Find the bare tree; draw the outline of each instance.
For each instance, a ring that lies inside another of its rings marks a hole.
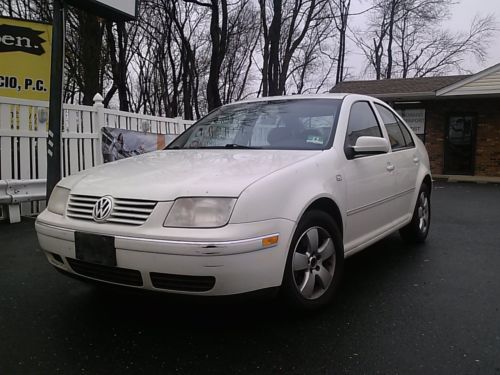
[[[294,69],[291,65],[300,47],[308,34],[325,22],[331,22],[331,16],[326,14],[328,9],[328,0],[273,0],[272,4],[265,0],[259,0],[263,43],[262,44],[262,95],[281,95],[287,93],[287,83],[290,76],[290,69]]]
[[[221,84],[222,100],[224,104],[229,103],[235,100],[239,100],[250,94],[249,83],[252,79],[252,72],[254,53],[260,37],[259,18],[259,12],[250,0],[244,0],[239,2],[229,11],[228,28],[228,45],[225,59],[221,68]]]
[[[106,21],[106,36],[108,52],[110,62],[113,81],[113,85],[116,89],[118,93],[120,110],[124,111],[128,111],[130,107],[129,100],[129,94],[127,84],[128,62],[130,58],[128,51],[129,45],[133,39],[134,35],[133,35],[137,28],[135,27],[128,29],[123,21],[116,22]]]
[[[80,10],[76,11],[79,23],[78,44],[80,48],[78,50],[79,54],[78,59],[81,63],[81,81],[80,85],[83,96],[82,103],[85,105],[92,105],[94,95],[99,92],[102,92],[102,81],[100,80],[101,60],[103,41],[103,34],[104,28],[99,21],[97,17],[86,12]]]
[[[298,94],[311,93],[317,93],[326,85],[330,88],[335,83],[334,78],[332,73],[338,64],[337,56],[338,52],[338,47],[335,32],[336,28],[333,21],[335,17],[325,17],[309,31],[293,57],[287,80],[291,77],[291,82],[287,83],[287,91]]]
[[[401,57],[396,63],[402,77],[405,78],[409,76],[420,77],[432,75],[444,75],[454,71],[464,72],[463,63],[466,58],[475,58],[481,62],[485,60],[487,48],[490,43],[492,34],[496,31],[494,17],[490,15],[485,17],[476,17],[470,26],[469,30],[462,32],[453,32],[438,29],[431,32],[422,32],[422,29],[414,29],[404,37],[397,38]],[[402,36],[405,30],[400,30]]]
[[[315,93],[344,79],[347,73],[347,38],[353,38],[366,56],[368,69],[377,79],[445,74],[463,69],[463,59],[471,57],[483,60],[495,27],[493,17],[476,18],[468,31],[446,31],[441,26],[441,20],[447,16],[451,0],[371,0],[370,17],[366,29],[352,32],[352,0],[244,0],[231,2],[227,0],[142,0],[140,4],[138,20],[124,24],[101,19],[70,7],[67,12],[66,52],[64,98],[67,102],[91,104],[95,92],[103,93],[105,105],[131,111],[194,119],[223,104],[253,95],[281,95],[289,93]],[[51,2],[46,0],[0,0],[0,14],[14,17],[51,22]]]
[[[338,36],[339,40],[338,45],[337,61],[336,78],[335,83],[343,81],[345,72],[346,39],[347,32],[348,28],[348,21],[350,8],[351,4],[351,0],[332,0],[330,4],[330,11],[334,16],[335,26],[338,32]]]
[[[228,5],[227,0],[210,0],[210,3],[206,3],[196,0],[183,0],[209,9],[211,14],[210,29],[211,48],[210,69],[207,85],[207,94],[208,110],[210,111],[222,105],[219,89],[220,70],[226,54],[228,39]]]
[[[140,23],[140,33],[131,65],[132,75],[136,79],[130,84],[135,86],[132,92],[133,109],[137,111],[153,111],[173,117],[181,115],[188,119],[201,116],[200,101],[200,79],[205,76],[207,44],[206,39],[207,33],[199,32],[206,30],[204,8],[192,3],[180,2],[173,2],[169,0],[155,0],[144,3],[144,14]]]
[[[367,59],[369,64],[373,69],[377,80],[381,79],[384,75],[384,58],[387,54],[387,39],[390,39],[390,44],[392,45],[393,36],[389,37],[390,32],[393,30],[396,4],[403,0],[374,0],[374,4],[372,13],[370,17],[369,28],[365,32],[355,31],[353,35],[358,45],[364,53]]]
[[[368,29],[363,31],[359,30],[354,34],[355,40],[364,53],[376,79],[415,76],[421,76],[441,74],[456,70],[461,70],[460,64],[466,57],[474,57],[480,60],[484,59],[485,52],[492,34],[495,29],[493,16],[475,18],[468,32],[450,32],[442,29],[441,23],[448,15],[452,0],[374,0],[374,5]]]
[[[51,22],[52,18],[52,10],[51,3],[46,0],[0,0],[0,14],[9,16],[10,17],[46,22]]]

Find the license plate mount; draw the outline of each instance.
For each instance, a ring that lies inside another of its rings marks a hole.
[[[107,266],[117,266],[115,242],[113,236],[109,236],[94,234],[79,232],[75,232],[75,250],[77,259],[85,262]]]

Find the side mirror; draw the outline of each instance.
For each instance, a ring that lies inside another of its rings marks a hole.
[[[389,142],[385,138],[377,137],[366,136],[362,136],[357,139],[355,146],[352,146],[350,154],[354,157],[358,155],[372,155],[381,154],[389,152],[390,148]]]

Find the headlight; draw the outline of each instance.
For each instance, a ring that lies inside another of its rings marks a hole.
[[[192,228],[196,227],[200,228],[221,227],[228,223],[235,203],[237,199],[231,198],[181,198],[176,200],[166,218],[163,226],[170,227],[175,227]]]
[[[70,190],[62,187],[56,186],[53,190],[50,197],[47,208],[51,212],[56,214],[63,215],[65,210],[66,204],[68,200]]]

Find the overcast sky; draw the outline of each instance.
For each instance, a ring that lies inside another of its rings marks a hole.
[[[451,29],[466,29],[471,23],[475,15],[484,16],[490,14],[494,14],[497,21],[497,27],[500,27],[500,0],[461,0],[460,3],[453,6],[451,19],[445,24]],[[500,63],[500,32],[497,32],[492,42],[488,52],[488,58],[484,65],[472,62],[472,65],[468,68],[475,72],[484,68]]]
[[[476,15],[483,16],[493,13],[497,21],[497,27],[500,28],[500,0],[457,0],[457,4],[452,6],[450,19],[443,22],[443,26],[452,31],[464,31],[468,29],[472,21]],[[500,30],[495,35],[489,48],[487,60],[483,63],[478,62],[472,59],[464,64],[464,68],[469,70],[475,73],[500,62]],[[349,46],[349,53],[347,57],[346,65],[350,67],[350,72],[354,78],[360,78],[363,74],[366,62],[360,51],[359,52],[353,44]],[[352,1],[352,12],[358,12],[370,6],[371,0],[362,0],[360,1]],[[364,16],[356,16],[353,24],[361,26],[364,22]]]

